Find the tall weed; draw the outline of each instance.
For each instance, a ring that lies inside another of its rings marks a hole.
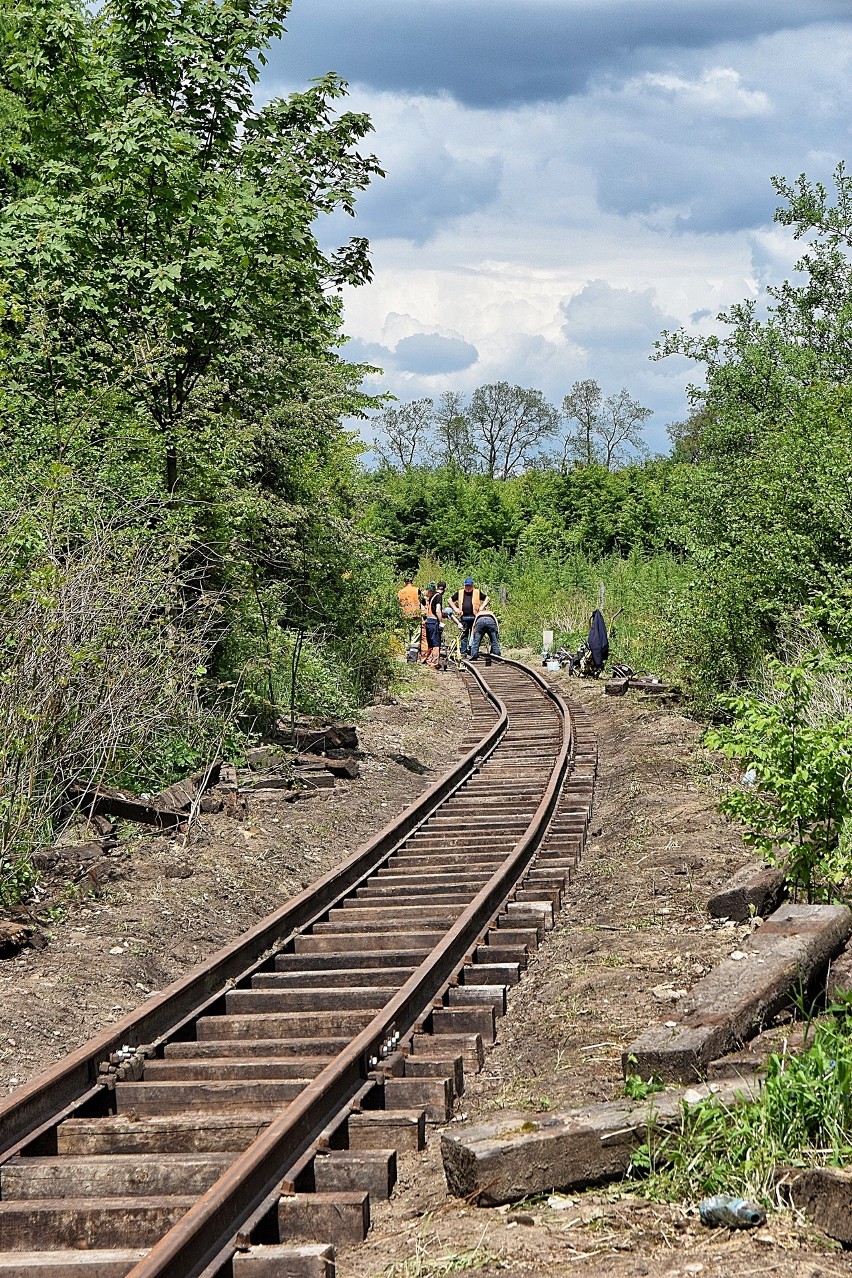
[[[29,882],[28,857],[34,848],[48,840],[60,811],[73,802],[74,786],[101,782],[114,783],[141,776],[169,780],[171,755],[199,757],[221,731],[221,717],[201,697],[208,663],[223,622],[218,599],[198,597],[192,565],[181,565],[173,539],[163,546],[146,525],[158,512],[134,507],[102,518],[90,508],[84,531],[63,518],[54,493],[44,498],[44,508],[30,506],[4,514],[0,537],[6,551],[0,573],[0,901],[19,898]]]
[[[772,1200],[776,1167],[844,1166],[852,1159],[852,1033],[843,1008],[818,1026],[808,1050],[801,1055],[775,1054],[769,1060],[766,1078],[756,1099],[728,1106],[713,1099],[683,1109],[679,1130],[665,1135],[650,1134],[648,1142],[635,1154],[630,1175],[644,1175],[643,1192],[653,1199],[694,1202],[708,1193],[727,1192],[768,1202]]]

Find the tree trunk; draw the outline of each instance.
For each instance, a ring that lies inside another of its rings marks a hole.
[[[166,489],[168,494],[172,495],[176,488],[178,480],[178,467],[177,450],[175,445],[168,444],[166,454]]]

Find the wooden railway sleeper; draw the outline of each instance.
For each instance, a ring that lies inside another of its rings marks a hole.
[[[511,975],[518,979],[530,949],[536,948],[565,882],[553,884],[553,875],[550,880],[551,890],[545,897],[547,889],[540,877],[537,885],[522,886],[524,875],[514,890],[515,901],[504,904],[492,918],[488,927],[481,930],[475,942],[469,943],[454,971],[442,987],[441,1006],[434,1008],[429,1016],[414,1022],[407,1038],[420,1060],[412,1067],[410,1076],[395,1073],[401,1062],[404,1071],[405,1054],[399,1051],[400,1034],[394,1023],[390,1022],[384,1037],[376,1045],[368,1065],[375,1068],[378,1077],[371,1076],[370,1083],[380,1087],[385,1105],[389,1100],[398,1104],[411,1100],[412,1095],[428,1096],[434,1121],[446,1112],[446,1107],[459,1092],[455,1073],[458,1057],[449,1057],[449,1051],[463,1044],[465,1053],[474,1052],[473,1060],[475,1067],[480,1063],[481,1039],[493,1040],[495,1014],[504,1009],[507,987],[516,981],[493,980],[502,975],[497,969],[498,961],[514,962]],[[317,917],[329,919],[332,906],[327,906],[323,915],[315,915],[310,935],[305,925],[288,940],[288,953],[299,963],[326,953],[334,963],[332,943],[348,947],[355,939],[352,923],[336,932],[327,925],[315,927]],[[279,1235],[293,1229],[295,1218],[306,1211],[313,1214],[313,1227],[316,1227],[316,1212],[331,1203],[314,1194],[312,1206],[292,1201],[280,1202],[277,1211]],[[337,1207],[347,1207],[353,1220],[360,1215],[363,1224],[369,1214],[368,1197],[355,1190],[333,1194]],[[518,767],[510,764],[491,769],[494,779],[507,780],[518,773]],[[231,1029],[225,1036],[212,1034],[199,1045],[203,1048],[221,1042],[227,1051],[227,1043],[235,1041]],[[350,1169],[369,1164],[374,1167],[381,1164],[381,1157],[371,1159],[351,1158],[345,1166]],[[245,1267],[252,1257],[242,1254],[235,1258],[235,1278],[239,1259],[240,1274],[248,1275],[251,1271]],[[430,1021],[433,1033],[430,1050],[424,1050],[425,1041],[421,1032],[425,1027],[425,1021]],[[498,666],[497,671],[506,676],[505,686],[519,682],[514,670],[506,666],[502,672]],[[212,1004],[223,1002],[221,990],[218,995],[210,999],[205,1009],[209,1021],[216,1010]],[[429,946],[433,942],[426,926],[421,927],[417,942]],[[250,975],[246,973],[230,987],[243,987],[240,997],[251,992],[246,987]],[[351,916],[359,927],[358,919],[372,918],[372,912],[361,906],[358,913]],[[479,980],[466,981],[466,969],[472,969],[482,966]],[[139,1066],[127,1060],[109,1063],[132,1071]],[[405,840],[397,844],[397,850],[421,833],[411,829]],[[484,758],[478,754],[473,765],[484,772]],[[515,738],[519,744],[533,734],[518,731]],[[269,970],[269,962],[254,964],[253,971]],[[319,946],[302,946],[300,940],[319,940]],[[374,945],[380,937],[364,935],[363,941]],[[144,1263],[133,1268],[146,1273],[151,1267]],[[384,864],[388,864],[393,858],[393,850],[384,857]],[[185,1236],[187,1232],[183,1225],[173,1233]],[[534,854],[528,865],[542,864]],[[382,1122],[386,1121],[389,1112],[393,1122],[394,1110],[386,1111]],[[378,1111],[374,1111],[372,1120],[368,1118],[366,1122],[375,1124]],[[327,1017],[329,1028],[326,1033],[331,1032],[332,1017]],[[440,829],[440,818],[432,826]],[[129,1083],[129,1076],[118,1081]],[[385,946],[389,959],[392,951]],[[207,1032],[212,1032],[212,1023]]]

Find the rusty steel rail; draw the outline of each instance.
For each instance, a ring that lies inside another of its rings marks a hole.
[[[127,1274],[127,1278],[206,1278],[228,1264],[236,1249],[235,1236],[274,1195],[282,1180],[316,1148],[319,1138],[364,1089],[382,1076],[373,1071],[391,1044],[413,1032],[481,942],[547,836],[573,763],[575,745],[571,715],[565,701],[537,672],[514,661],[494,657],[493,662],[530,680],[555,711],[561,726],[561,744],[546,751],[548,768],[533,788],[535,811],[503,860],[466,904],[428,955],[381,1008],[230,1164],[224,1172],[149,1249]],[[221,1004],[226,991],[256,975],[271,958],[352,896],[488,763],[492,764],[511,726],[507,707],[475,666],[464,664],[494,714],[494,721],[458,763],[368,843],[243,936],[62,1061],[21,1088],[0,1105],[0,1165],[31,1147],[33,1140],[103,1092],[97,1081],[100,1064],[125,1043],[151,1055]],[[523,765],[524,732],[536,731],[522,712],[513,766]],[[502,784],[499,765],[489,785]]]
[[[564,727],[562,744],[546,790],[528,830],[510,855],[402,989],[234,1163],[223,1175],[129,1273],[127,1278],[195,1278],[216,1259],[224,1262],[236,1232],[367,1077],[370,1060],[392,1033],[409,1031],[482,934],[535,852],[553,814],[572,756],[571,716],[563,699],[535,671],[507,659],[504,663],[530,674],[560,710]],[[472,665],[465,663],[482,687],[486,686]],[[501,702],[501,717],[508,713]]]
[[[53,1066],[20,1087],[0,1104],[0,1161],[43,1126],[97,1085],[99,1064],[124,1045],[135,1047],[158,1043],[219,998],[226,987],[243,978],[267,958],[273,946],[283,945],[293,934],[308,927],[369,876],[396,849],[402,838],[411,834],[470,777],[501,740],[508,724],[507,711],[475,671],[471,671],[480,687],[499,714],[495,722],[473,748],[405,810],[351,856],[302,891],[231,944],[224,947],[135,1010]]]

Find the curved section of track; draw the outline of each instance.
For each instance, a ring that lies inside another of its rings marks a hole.
[[[236,1247],[250,1247],[240,1271],[248,1276],[252,1242],[319,1232],[318,1191],[336,1165],[339,1209],[357,1213],[358,1175],[374,1176],[379,1157],[341,1155],[357,1128],[390,1167],[394,1150],[374,1148],[377,1132],[417,1140],[424,1118],[444,1120],[460,1083],[459,1053],[476,1067],[482,1040],[493,1040],[494,1019],[553,912],[582,846],[591,800],[595,753],[586,730],[539,674],[517,663],[495,659],[486,669],[465,668],[475,721],[462,760],[392,824],[334,870],[182,981],[10,1097],[0,1110],[0,1274],[90,1274],[99,1278],[180,1278],[229,1272]],[[290,1215],[281,1215],[282,1185],[293,1194]]]

